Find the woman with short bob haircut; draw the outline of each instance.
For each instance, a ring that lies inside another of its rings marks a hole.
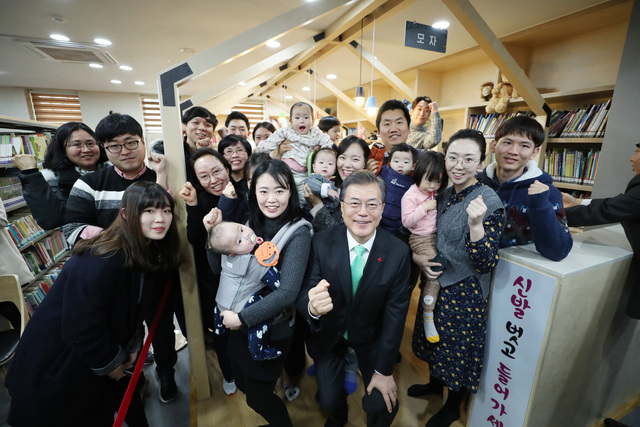
[[[156,311],[170,272],[178,267],[180,261],[178,232],[173,220],[174,204],[172,197],[158,183],[136,182],[125,191],[119,215],[112,225],[93,238],[81,241],[73,248],[73,255],[65,264],[54,285],[27,324],[6,378],[6,385],[12,398],[8,421],[11,426],[111,426],[129,381],[127,371],[132,368],[142,347],[144,334],[143,321],[145,313]],[[135,392],[125,420],[130,427],[148,427],[140,395]]]

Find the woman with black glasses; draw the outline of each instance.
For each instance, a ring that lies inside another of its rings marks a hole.
[[[43,165],[43,169],[39,171],[35,155],[23,154],[14,156],[12,160],[15,166],[21,170],[19,177],[22,185],[24,198],[35,220],[43,229],[47,230],[62,226],[64,222],[67,200],[72,187],[79,177],[97,170],[105,166],[107,159],[105,151],[97,142],[94,131],[82,122],[69,122],[62,125],[57,129],[48,146]]]

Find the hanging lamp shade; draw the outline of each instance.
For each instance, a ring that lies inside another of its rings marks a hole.
[[[372,117],[376,114],[378,107],[377,108],[376,98],[373,96],[369,96],[366,101],[365,110],[367,110],[368,114]]]
[[[358,86],[356,90],[355,99],[356,105],[360,106],[364,105],[365,101],[365,94],[364,89],[362,86]]]

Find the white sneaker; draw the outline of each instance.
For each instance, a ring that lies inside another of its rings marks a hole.
[[[229,382],[224,379],[223,380],[223,389],[225,393],[226,394],[230,396],[235,394],[237,390],[237,388],[234,381]]]

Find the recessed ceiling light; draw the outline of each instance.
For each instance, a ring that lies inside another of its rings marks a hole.
[[[133,68],[127,65],[120,65],[119,68],[122,70],[129,71],[133,70],[131,69]]]
[[[272,48],[276,48],[280,47],[281,44],[277,41],[273,40],[266,42],[266,46]]]
[[[439,29],[445,29],[449,28],[450,24],[448,21],[447,21],[441,20],[443,21],[438,21],[433,24],[432,27]]]
[[[67,37],[63,35],[59,34],[52,34],[51,33],[50,38],[58,41],[62,41],[66,42],[71,40]]]
[[[66,21],[65,17],[61,15],[56,14],[52,14],[54,15],[51,15],[51,19],[55,22],[60,23],[65,23]]]
[[[334,74],[329,74],[325,77],[328,79],[333,80],[337,78],[338,77]]]
[[[89,66],[93,68],[100,69],[104,68],[103,67],[103,65],[96,63],[90,63]]]
[[[185,47],[183,47],[178,50],[183,53],[187,53],[190,54],[195,52],[195,50],[191,48]]]
[[[95,38],[94,41],[97,44],[108,46],[112,45],[112,43],[110,40],[102,38]]]
[[[243,86],[247,83],[243,81],[242,81],[238,83],[239,86]]]
[[[310,91],[310,88],[308,87],[302,87],[302,91]]]
[[[293,99],[293,96],[291,95],[286,95],[285,98],[286,99],[291,100],[289,99]]]
[[[143,85],[145,85],[145,82],[141,81],[134,81],[134,84],[142,86]]]
[[[110,82],[114,84],[120,84],[123,82],[121,81],[116,79],[112,79]]]

